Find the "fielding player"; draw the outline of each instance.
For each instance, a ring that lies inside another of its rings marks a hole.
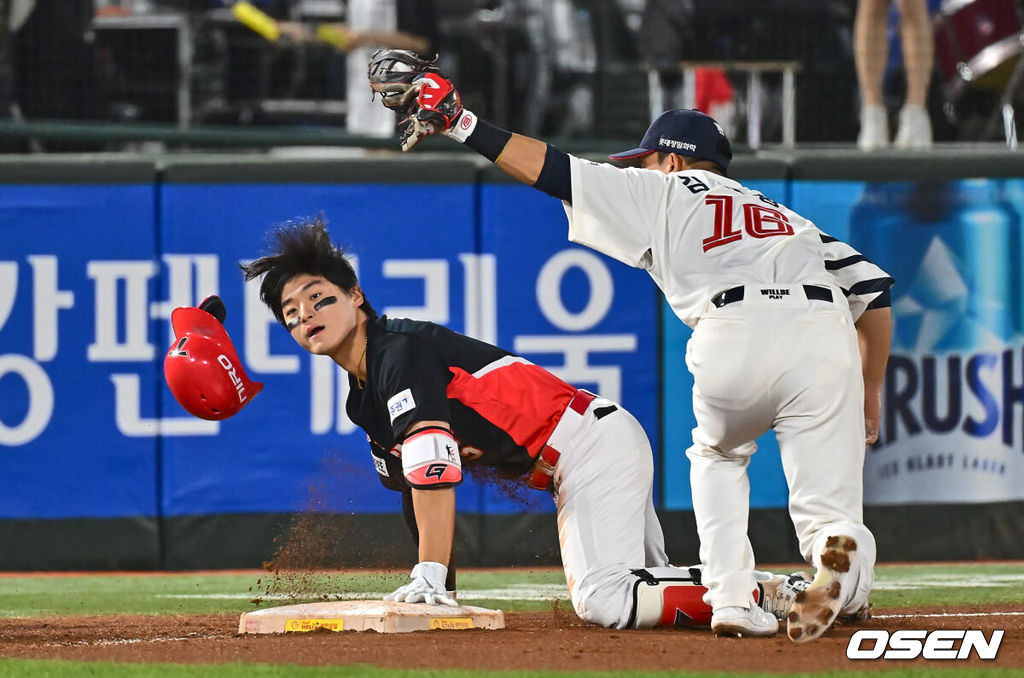
[[[322,218],[278,227],[275,252],[242,266],[248,281],[262,276],[260,296],[298,344],[311,353],[329,356],[349,373],[348,416],[367,433],[372,457],[382,484],[403,494],[403,509],[420,553],[409,583],[387,596],[389,600],[455,605],[453,573],[449,572],[454,530],[455,488],[463,479],[464,466],[480,465],[552,493],[555,500],[562,559],[573,606],[583,620],[611,627],[628,628],[709,623],[711,611],[702,599],[707,590],[700,584],[700,568],[670,567],[652,500],[653,461],[649,441],[636,419],[616,403],[569,385],[546,370],[504,350],[431,323],[377,316],[345,255],[331,243]],[[238,412],[236,389],[223,369],[203,370],[203,393],[196,396],[188,375],[224,352],[226,337],[206,327],[215,320],[199,309],[177,309],[176,333],[187,340],[177,339],[164,361],[169,383],[179,400],[202,399],[203,407]],[[783,617],[807,579],[760,573],[747,594],[757,599],[771,622]],[[194,332],[188,322],[204,326]]]
[[[746,470],[759,434],[774,429],[789,489],[789,506],[803,555],[818,570],[812,585],[798,597],[788,618],[789,638],[800,643],[819,637],[839,614],[866,615],[875,559],[875,540],[862,521],[864,443],[877,437],[882,379],[891,339],[890,278],[853,249],[818,230],[814,224],[779,203],[726,177],[732,154],[727,136],[713,119],[693,109],[662,113],[650,126],[639,147],[610,157],[629,167],[622,169],[573,157],[546,143],[492,126],[462,107],[456,87],[430,63],[396,50],[379,50],[368,65],[371,88],[382,94],[384,105],[408,115],[401,137],[402,149],[409,150],[425,136],[439,132],[474,149],[517,179],[563,201],[569,224],[569,239],[649,272],[680,319],[695,329],[686,349],[687,364],[694,376],[693,403],[697,424],[688,453],[704,580],[714,612],[711,625],[719,634],[772,635],[776,628],[752,600],[754,557],[747,534],[749,483]]]

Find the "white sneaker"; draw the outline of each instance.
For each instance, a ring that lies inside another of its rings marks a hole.
[[[851,580],[851,576],[856,576],[857,569],[850,562],[857,557],[857,543],[851,536],[829,536],[820,557],[820,566],[813,581],[804,591],[797,594],[787,617],[787,630],[789,638],[796,643],[813,641],[822,635],[831,625],[838,614],[843,603],[844,593],[857,583]]]
[[[738,607],[724,607],[717,610],[713,613],[711,624],[712,631],[717,635],[728,636],[759,636],[763,637],[774,636],[778,629],[778,620],[773,616],[756,605],[752,605],[748,608]]]
[[[857,143],[860,150],[869,151],[886,148],[889,144],[889,133],[887,115],[885,108],[879,105],[863,107],[861,113],[861,128]]]
[[[773,615],[777,620],[782,621],[786,619],[797,595],[807,589],[811,583],[810,578],[803,573],[795,573],[788,575],[774,575],[770,578],[760,582],[763,593],[758,605],[763,609]]]
[[[899,124],[895,144],[896,148],[904,150],[920,150],[932,148],[932,130],[929,116],[926,110],[920,106],[907,104],[901,110],[899,116]]]

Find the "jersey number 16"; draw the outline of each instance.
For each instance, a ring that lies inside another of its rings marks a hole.
[[[702,240],[703,252],[740,240],[744,231],[753,238],[793,235],[794,231],[786,215],[775,209],[752,203],[743,203],[743,225],[742,230],[733,223],[733,197],[726,195],[707,195],[704,204],[714,207],[714,234]]]

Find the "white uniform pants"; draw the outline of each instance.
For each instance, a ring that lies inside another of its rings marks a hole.
[[[565,575],[575,611],[583,620],[605,626],[625,627],[632,611],[634,585],[638,579],[630,570],[667,565],[663,533],[653,506],[653,456],[649,441],[642,427],[631,414],[621,407],[598,420],[593,411],[615,404],[597,397],[582,416],[567,410],[548,443],[561,452],[554,477],[559,539]],[[688,570],[679,570],[678,576],[688,576]]]
[[[691,485],[708,601],[713,608],[748,605],[753,584],[754,557],[747,534],[749,505],[748,462],[756,447],[755,438],[774,428],[789,489],[789,509],[804,557],[814,563],[828,536],[842,534],[854,537],[859,547],[855,565],[858,584],[846,592],[842,613],[853,613],[865,605],[872,584],[876,544],[862,521],[864,441],[863,386],[856,333],[841,292],[833,287],[834,302],[807,300],[798,284],[779,299],[766,298],[757,286],[748,286],[744,300],[710,310],[697,325],[687,347],[687,364],[694,376],[693,405],[697,424],[688,454],[691,464]]]

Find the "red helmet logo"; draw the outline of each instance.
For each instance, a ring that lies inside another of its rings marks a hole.
[[[223,420],[237,413],[260,392],[264,384],[251,381],[246,374],[226,330],[219,320],[206,311],[190,307],[179,307],[172,312],[171,321],[176,341],[165,354],[164,369],[166,381],[177,402],[187,411],[198,418],[210,420]]]

